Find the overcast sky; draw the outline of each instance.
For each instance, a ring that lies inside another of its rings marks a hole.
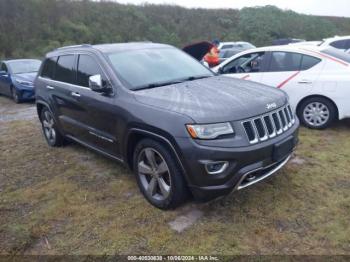
[[[148,3],[163,4],[165,3],[170,4],[174,4],[186,7],[218,8],[232,8],[239,9],[243,7],[254,6],[274,5],[280,8],[285,9],[290,9],[300,13],[317,15],[336,16],[343,16],[350,17],[350,0],[146,0],[114,0],[120,3],[130,3],[137,4]]]

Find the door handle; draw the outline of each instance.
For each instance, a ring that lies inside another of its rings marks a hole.
[[[78,97],[82,96],[77,92],[71,92],[71,96]]]
[[[50,90],[54,90],[55,88],[49,85],[47,85],[46,88]]]
[[[301,80],[297,83],[302,84],[312,84],[312,81],[308,80]]]

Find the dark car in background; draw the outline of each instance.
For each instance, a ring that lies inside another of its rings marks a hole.
[[[241,48],[245,50],[256,48],[257,47],[248,42],[241,41],[237,41],[235,42],[220,42],[219,46],[218,47],[219,50],[229,49],[236,48]]]
[[[34,93],[34,87],[33,83],[41,64],[41,60],[31,59],[17,59],[15,60],[8,60],[0,62],[0,94],[2,94],[13,98],[13,100],[17,103],[28,100],[32,100],[35,98]]]
[[[243,51],[255,48],[253,45],[245,45],[241,44],[237,43],[239,44],[232,44],[230,48],[226,48],[220,49],[219,56],[219,63],[221,63],[225,61],[227,59]]]
[[[272,45],[286,45],[296,43],[304,42],[307,41],[303,39],[287,38],[284,38],[280,39],[276,39],[272,41]]]
[[[211,199],[252,185],[270,176],[286,164],[296,146],[299,122],[289,105],[288,97],[283,91],[260,84],[216,75],[210,70],[182,51],[168,45],[149,43],[126,43],[128,44],[86,45],[60,48],[47,54],[35,83],[35,89],[38,115],[41,122],[44,135],[50,146],[60,146],[67,138],[99,152],[126,165],[134,171],[140,190],[148,201],[156,207],[164,209],[173,208],[184,202],[191,192],[197,199]]]

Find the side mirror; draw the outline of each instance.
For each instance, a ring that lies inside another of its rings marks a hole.
[[[105,93],[107,94],[111,92],[111,88],[103,84],[103,83],[101,75],[97,74],[99,75],[94,75],[89,77],[89,86],[92,91],[100,93]]]
[[[0,71],[0,76],[7,76],[8,74],[8,72],[4,71]]]
[[[218,68],[218,72],[219,74],[223,74],[224,72],[224,71],[223,67],[219,67],[221,68]]]

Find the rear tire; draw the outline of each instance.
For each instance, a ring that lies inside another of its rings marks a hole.
[[[150,139],[144,139],[139,142],[135,148],[133,160],[133,168],[140,190],[149,203],[160,209],[173,209],[179,206],[186,201],[189,195],[187,185],[183,175],[182,170],[174,156],[165,146],[158,142]]]
[[[337,115],[337,109],[331,101],[326,98],[322,97],[313,97],[308,99],[307,99],[301,103],[298,107],[297,114],[302,124],[307,127],[313,129],[324,129],[330,126],[332,122],[336,119]]]
[[[41,115],[40,119],[42,126],[43,133],[47,142],[49,146],[54,147],[58,147],[63,145],[64,143],[64,138],[61,134],[59,130],[52,114],[48,108],[44,107],[41,112]]]

